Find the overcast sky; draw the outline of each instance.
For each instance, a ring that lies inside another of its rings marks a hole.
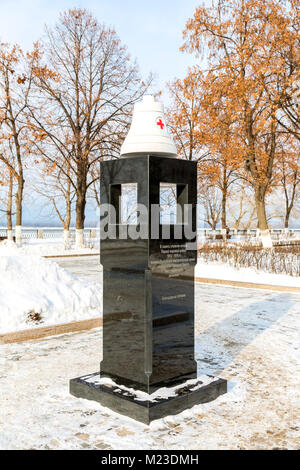
[[[203,0],[64,0],[0,0],[0,39],[4,42],[18,43],[25,49],[31,49],[32,43],[43,35],[45,23],[52,26],[58,19],[59,13],[70,8],[78,7],[87,9],[93,13],[99,22],[115,28],[122,42],[127,45],[132,57],[137,58],[142,73],[146,75],[151,71],[157,75],[157,88],[163,90],[166,82],[176,77],[184,77],[188,66],[193,64],[194,60],[191,55],[180,52],[179,48],[182,44],[182,31],[188,18],[192,16],[196,6],[200,4]],[[162,99],[167,100],[166,93]]]

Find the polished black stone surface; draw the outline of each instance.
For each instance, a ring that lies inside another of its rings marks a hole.
[[[197,258],[196,245],[196,222],[197,174],[196,163],[178,159],[146,155],[138,157],[125,158],[101,163],[101,205],[113,204],[116,210],[116,217],[101,214],[101,232],[100,261],[103,266],[103,359],[100,365],[100,377],[109,377],[117,384],[151,393],[162,387],[170,387],[197,378],[197,365],[194,359],[194,270]],[[90,383],[83,377],[71,380],[70,390],[73,395],[98,401],[105,406],[146,423],[166,415],[177,413],[196,404],[209,401],[226,392],[226,381],[220,379],[196,391],[191,390],[172,399],[154,404],[149,401],[143,404],[117,391]],[[154,224],[159,221],[160,183],[175,184],[177,203],[183,207],[189,203],[191,210],[190,217],[183,220],[174,219],[174,225]],[[146,220],[137,219],[137,225],[121,225],[120,220],[122,184],[137,184],[137,202],[146,206],[148,213]],[[143,232],[143,238],[128,238],[124,235],[128,230],[132,233]],[[116,234],[116,238],[106,237],[106,233]]]
[[[196,377],[196,363],[194,359],[194,269],[196,261],[196,250],[187,250],[186,244],[190,241],[183,235],[178,239],[178,230],[182,229],[182,225],[160,226],[157,240],[150,237],[153,224],[150,211],[153,204],[159,205],[160,182],[178,184],[180,190],[185,189],[185,203],[193,205],[190,227],[195,230],[196,224],[196,163],[183,160],[152,156],[142,156],[101,163],[101,203],[114,203],[121,184],[136,183],[138,189],[137,200],[148,208],[149,212],[147,239],[138,240],[120,239],[120,230],[116,239],[101,240],[101,263],[103,267],[103,360],[100,367],[102,375],[106,375],[118,382],[136,387],[149,393],[161,386],[167,386],[186,379]],[[170,239],[163,239],[164,230],[170,229]],[[107,230],[112,228],[108,223]]]
[[[198,384],[188,385],[184,384],[178,388],[175,395],[168,398],[161,398],[154,400],[145,400],[141,401],[135,396],[127,391],[114,387],[109,387],[98,383],[94,381],[94,377],[99,375],[99,373],[70,380],[70,393],[79,398],[83,398],[93,400],[99,402],[103,406],[110,408],[116,412],[130,417],[145,424],[150,424],[151,421],[179,413],[198,404],[206,403],[215,399],[227,391],[227,384],[225,380],[216,378],[212,379],[211,383],[201,385],[201,379]]]

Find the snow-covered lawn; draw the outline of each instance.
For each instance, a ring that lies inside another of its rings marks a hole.
[[[294,277],[287,275],[274,274],[258,271],[253,268],[243,268],[237,269],[226,264],[214,262],[208,263],[198,260],[195,271],[195,276],[201,278],[248,282],[253,283],[275,285],[296,287],[300,288],[300,277]],[[101,265],[99,263],[99,255],[86,258],[63,258],[55,260],[58,264],[79,277],[88,279],[92,281],[98,282],[101,275],[102,269]]]
[[[14,242],[5,240],[0,243],[0,256],[4,255],[28,255],[51,256],[55,256],[85,254],[95,254],[99,252],[99,246],[100,242],[99,239],[93,239],[87,243],[87,246],[83,248],[76,248],[74,243],[69,243],[69,245],[65,245],[61,239],[57,238],[50,239],[28,239],[24,241],[21,247],[18,247]]]
[[[101,294],[102,290],[101,279],[102,268],[99,262],[99,256],[83,257],[46,259],[36,255],[21,255],[12,248],[9,255],[0,254],[0,334],[31,328],[93,318],[102,315]],[[237,269],[223,264],[198,262],[195,272],[197,277],[240,281],[287,286],[300,287],[300,279],[296,277],[258,272],[250,268],[243,268]],[[41,315],[41,322],[35,322],[29,319],[36,314]]]
[[[199,360],[199,373],[218,371],[219,375],[231,381],[229,393],[208,404],[197,406],[178,415],[155,421],[149,427],[114,413],[96,403],[69,396],[68,383],[70,378],[96,372],[99,368],[101,345],[101,329],[49,338],[42,341],[0,346],[0,448],[21,449],[175,449],[266,449],[281,448],[300,449],[300,295],[198,284],[196,288],[196,353]]]
[[[274,285],[298,287],[300,289],[300,277],[295,277],[284,274],[276,274],[259,271],[254,268],[246,268],[242,267],[238,269],[221,262],[214,262],[206,263],[199,259],[195,271],[195,276],[205,278],[223,280],[238,281],[243,282]]]
[[[34,255],[17,255],[6,256],[0,255],[0,333],[11,332],[29,328],[91,318],[99,316],[101,301],[101,285],[77,278],[53,261]]]

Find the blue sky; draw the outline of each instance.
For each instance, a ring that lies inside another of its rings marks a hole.
[[[188,18],[192,16],[196,6],[200,4],[203,0],[59,0],[0,0],[0,40],[6,42],[18,43],[25,49],[31,48],[32,43],[43,35],[45,22],[49,25],[54,24],[58,19],[59,13],[67,9],[77,7],[86,8],[94,14],[99,22],[115,28],[122,42],[127,45],[132,57],[137,58],[142,73],[146,75],[151,71],[157,75],[157,88],[163,91],[166,82],[176,77],[184,77],[188,66],[193,64],[194,60],[191,55],[180,52],[179,48],[182,44],[182,31]],[[163,101],[167,101],[167,96],[164,92]]]
[[[143,76],[147,76],[152,71],[156,77],[156,90],[163,90],[162,101],[167,105],[168,97],[165,88],[165,83],[172,80],[176,77],[184,77],[189,66],[194,64],[195,60],[191,55],[180,52],[179,48],[182,44],[182,33],[187,19],[191,17],[196,7],[203,0],[55,0],[0,0],[0,38],[1,42],[17,43],[25,50],[31,49],[32,43],[43,36],[45,24],[54,25],[58,20],[60,12],[75,7],[85,8],[92,12],[99,22],[115,28],[123,44],[126,44],[132,57],[137,59]],[[41,216],[42,209],[40,199],[31,193],[31,203],[24,202],[24,223],[39,222],[43,224],[44,220]],[[87,206],[87,222],[97,220],[93,205],[89,202]],[[4,216],[0,213],[0,225],[5,224]],[[30,187],[27,181],[26,190]]]

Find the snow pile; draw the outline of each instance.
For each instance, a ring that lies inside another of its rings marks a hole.
[[[35,327],[68,322],[96,317],[100,315],[101,299],[101,284],[95,284],[80,280],[66,271],[54,262],[38,256],[25,256],[0,256],[0,333],[20,330]]]
[[[18,343],[0,346],[1,392],[0,425],[0,449],[93,449],[97,450],[164,449],[195,450],[220,449],[299,449],[300,413],[300,391],[299,387],[300,365],[299,355],[300,307],[300,296],[296,294],[196,284],[195,292],[196,296],[196,353],[198,361],[198,374],[214,374],[228,380],[229,389],[227,393],[208,403],[195,406],[179,414],[154,421],[148,426],[116,413],[91,400],[79,399],[69,394],[68,379],[99,370],[102,346],[102,335],[100,330],[91,330],[52,337],[30,343]]]
[[[7,240],[7,239],[0,242],[0,253],[3,254],[8,254],[9,252],[18,250],[18,248],[15,242],[11,240]]]
[[[227,264],[219,262],[211,262],[209,263],[199,259],[198,260],[195,271],[195,276],[197,277],[222,280],[237,281],[250,283],[267,284],[272,285],[296,287],[300,288],[300,278],[291,276],[286,274],[282,274],[268,273],[263,271],[259,271],[254,268],[246,267],[235,268]]]

